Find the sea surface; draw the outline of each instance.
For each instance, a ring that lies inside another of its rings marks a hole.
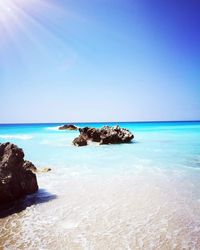
[[[28,250],[42,250],[61,249],[77,250],[81,249],[92,250],[136,250],[142,249],[147,250],[200,249],[200,122],[153,122],[149,123],[116,123],[123,127],[128,129],[134,134],[135,138],[131,144],[105,145],[91,144],[85,147],[76,147],[72,145],[72,140],[80,133],[76,131],[59,131],[58,126],[63,124],[24,124],[0,125],[0,142],[11,142],[16,144],[24,150],[26,159],[32,161],[38,168],[49,167],[53,170],[47,173],[38,173],[37,177],[40,188],[38,192],[17,203],[15,208],[1,214],[0,223],[0,249],[7,250],[23,249]],[[88,126],[99,127],[106,125],[117,125],[112,123],[99,123],[85,124],[75,124],[80,127]]]

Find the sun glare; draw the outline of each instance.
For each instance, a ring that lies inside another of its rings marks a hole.
[[[41,37],[46,37],[50,41],[55,44],[59,47],[65,46],[65,44],[59,36],[54,35],[53,31],[55,26],[57,27],[57,30],[64,31],[60,27],[59,21],[61,18],[65,18],[65,20],[78,20],[78,16],[72,12],[69,8],[64,11],[60,5],[55,5],[54,1],[48,0],[0,0],[0,49],[3,50],[5,46],[11,42],[16,51],[23,52],[23,48],[22,41],[26,41],[27,44],[31,44],[37,48],[41,51],[45,51],[46,45],[41,42]]]
[[[40,14],[42,17],[43,13],[49,13],[45,11],[49,8],[49,3],[48,1],[36,0],[0,0],[0,37],[5,39],[9,37],[13,37],[16,32],[20,31],[24,33],[30,33],[28,27],[29,24],[36,25],[41,25],[39,26],[43,25],[37,21],[37,18]]]
[[[11,12],[13,9],[13,2],[10,0],[1,0],[0,3],[0,20],[5,20],[5,18],[8,18],[11,13]]]
[[[0,0],[0,28],[2,27],[6,30],[8,30],[20,28],[19,26],[25,26],[29,23],[34,22],[39,22],[38,18],[38,16],[41,22],[42,18],[51,20],[53,15],[54,17],[55,15],[59,16],[63,10],[51,3],[53,2],[48,0],[47,1],[39,0]]]
[[[5,29],[10,29],[15,26],[17,26],[17,22],[18,22],[22,13],[26,8],[28,5],[28,3],[29,1],[21,0],[0,0],[0,26],[4,26]],[[31,2],[31,0],[30,1]]]

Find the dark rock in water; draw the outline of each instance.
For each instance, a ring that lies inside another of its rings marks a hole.
[[[25,161],[23,166],[24,168],[24,169],[32,171],[33,173],[37,172],[37,168],[33,165],[34,164],[29,161]]]
[[[19,148],[15,145],[8,142],[6,143],[0,144],[0,205],[6,204],[16,200],[28,194],[32,194],[38,190],[38,186],[36,176],[33,172],[36,172],[36,167],[30,162],[24,160],[24,154],[21,148]]]
[[[75,139],[76,142],[80,140],[82,141],[86,141],[90,140],[95,142],[99,142],[101,144],[109,144],[126,143],[130,142],[134,137],[134,136],[129,130],[122,128],[121,128],[118,126],[111,127],[107,126],[105,126],[99,129],[86,127],[82,128],[79,129],[80,133],[80,136]],[[76,145],[76,143],[73,144]],[[78,145],[81,146],[83,145]]]
[[[71,124],[66,124],[64,125],[59,127],[59,130],[78,130],[78,129],[75,125]]]
[[[83,128],[79,128],[80,135],[87,140],[91,140],[95,142],[100,142],[101,140],[101,133],[99,129],[93,128],[85,127]]]
[[[86,146],[87,144],[87,140],[83,137],[80,135],[80,136],[76,138],[73,140],[73,144],[76,146]]]

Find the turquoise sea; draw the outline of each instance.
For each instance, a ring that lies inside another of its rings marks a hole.
[[[16,210],[10,211],[10,215],[2,215],[0,219],[0,249],[86,249],[90,250],[141,249],[149,250],[162,249],[200,249],[200,122],[143,122],[133,123],[73,123],[79,127],[89,126],[94,127],[100,127],[104,125],[119,125],[130,130],[136,136],[132,144],[106,145],[91,144],[85,147],[76,147],[72,145],[72,140],[80,133],[76,131],[59,131],[57,127],[63,124],[0,124],[0,143],[9,141],[24,149],[26,159],[32,161],[38,168],[49,167],[53,170],[47,173],[38,173],[37,177],[40,191],[17,204]]]

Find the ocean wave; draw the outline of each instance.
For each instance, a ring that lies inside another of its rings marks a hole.
[[[29,140],[33,138],[33,136],[27,135],[26,134],[20,135],[12,135],[6,134],[4,135],[0,135],[0,138],[3,139],[16,139],[25,140]]]
[[[53,127],[47,127],[44,129],[50,130],[57,131],[60,126],[57,126]]]

